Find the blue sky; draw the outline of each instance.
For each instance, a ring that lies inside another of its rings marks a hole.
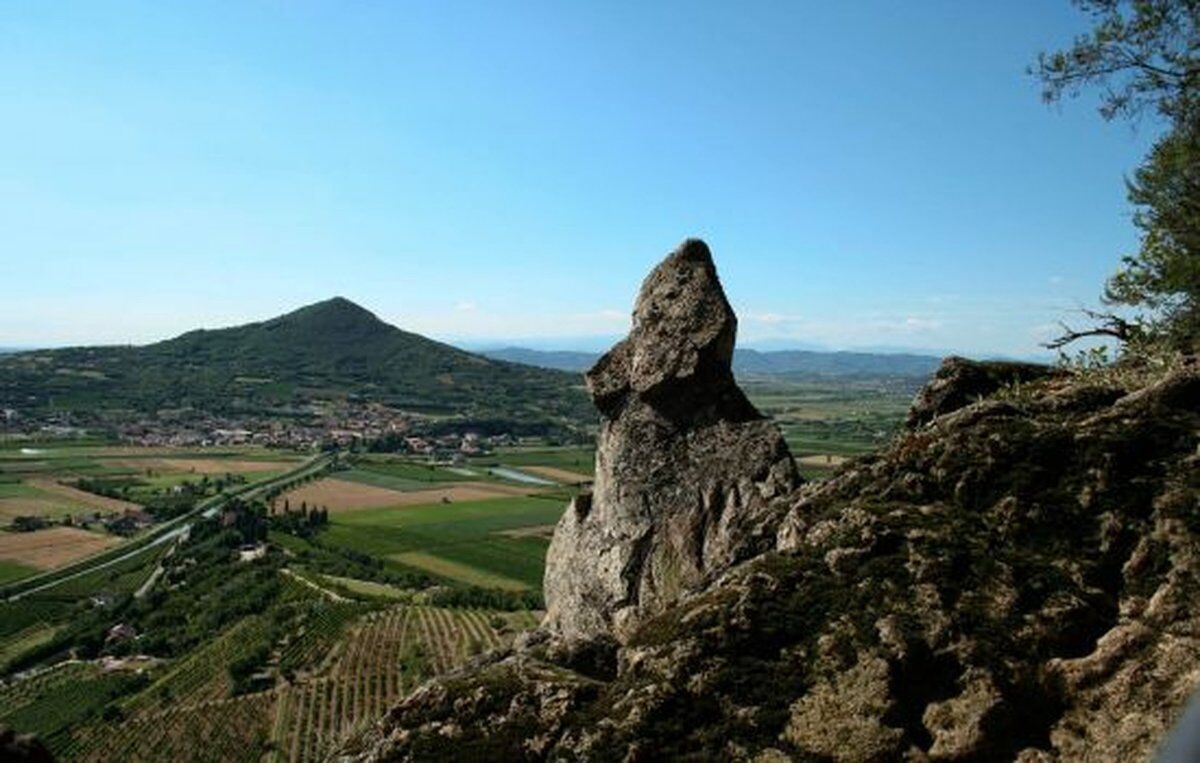
[[[1060,47],[1087,24],[1066,0],[993,3],[297,2],[209,2],[200,3],[12,2],[0,7],[0,220],[5,296],[0,302],[0,346],[155,341],[198,326],[213,327],[260,319],[340,293],[404,328],[476,346],[514,339],[564,348],[624,332],[636,288],[649,268],[684,236],[699,235],[711,243],[746,344],[929,348],[1030,355],[1058,319],[1094,300],[1106,275],[1136,243],[1122,182],[1154,137],[1153,125],[1104,124],[1089,97],[1048,109],[1024,70],[1039,50]]]

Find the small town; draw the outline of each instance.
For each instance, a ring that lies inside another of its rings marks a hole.
[[[10,407],[1,411],[0,436],[8,440],[68,440],[99,434],[127,444],[149,447],[192,447],[253,446],[298,450],[366,447],[445,461],[488,454],[498,447],[519,443],[519,439],[506,433],[483,435],[465,423],[462,431],[447,431],[444,422],[436,433],[429,432],[429,418],[373,403],[362,405],[342,404],[313,404],[304,416],[247,415],[243,416],[206,414],[197,411],[148,414],[128,414],[115,418],[109,414],[93,417],[76,413],[26,414]]]

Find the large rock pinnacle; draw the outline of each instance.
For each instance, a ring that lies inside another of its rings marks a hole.
[[[588,389],[603,418],[597,453],[594,492],[574,500],[557,526],[547,557],[545,578],[546,628],[567,639],[611,636],[623,642],[635,626],[734,564],[772,546],[777,515],[773,500],[787,494],[801,481],[785,442],[775,426],[760,415],[736,385],[731,368],[737,321],[719,282],[709,249],[701,240],[688,239],[653,270],[643,284],[636,303],[630,335],[611,349],[587,374]]]

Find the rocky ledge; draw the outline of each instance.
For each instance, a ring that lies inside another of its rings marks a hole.
[[[727,374],[734,322],[704,245],[688,241],[652,273],[639,296],[633,332],[589,373],[589,387],[604,418],[595,494],[569,508],[556,532],[547,572],[548,620],[510,651],[490,653],[410,694],[344,755],[369,760],[1002,760],[1139,760],[1152,754],[1200,678],[1200,375],[1194,364],[1154,373],[1076,375],[1034,367],[949,360],[915,403],[908,428],[883,452],[849,462],[830,480],[800,486],[781,438],[749,405]]]

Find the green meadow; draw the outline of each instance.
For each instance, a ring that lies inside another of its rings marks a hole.
[[[547,540],[542,534],[507,533],[550,526],[557,522],[565,507],[564,494],[530,496],[393,508],[374,509],[334,514],[321,537],[323,542],[355,550],[403,567],[415,567],[435,575],[471,585],[512,589],[519,585],[531,590],[540,590]]]

